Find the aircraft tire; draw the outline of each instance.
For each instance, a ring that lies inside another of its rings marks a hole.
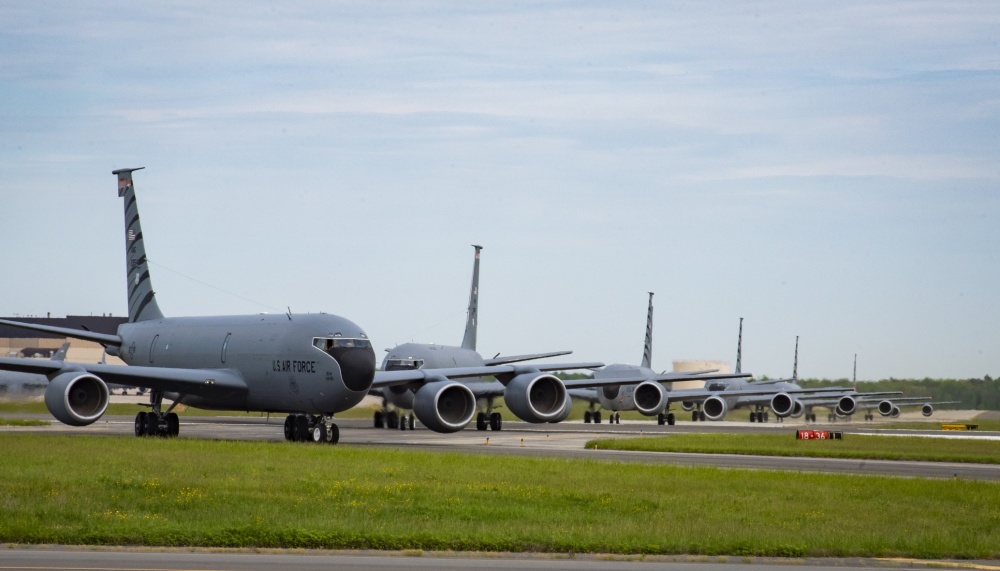
[[[476,426],[477,430],[482,431],[486,431],[487,427],[486,413],[482,412],[478,412],[476,419]]]
[[[399,430],[404,431],[407,429],[407,418],[405,414],[401,415],[400,416],[398,426]]]
[[[698,420],[698,411],[696,410],[694,411],[692,411],[692,422],[697,422]]]
[[[335,424],[331,424],[327,436],[327,442],[330,444],[338,444],[340,436],[339,427]]]
[[[615,424],[620,424],[620,413],[616,412],[617,413],[614,413],[615,420]]]
[[[147,436],[157,436],[159,433],[159,427],[158,416],[154,413],[147,413],[145,417],[145,421],[144,434]]]
[[[596,425],[601,423],[601,415],[600,411],[595,411],[593,414],[593,421]]]
[[[295,419],[294,440],[298,442],[305,442],[309,440],[310,436],[308,418],[304,415],[296,415]]]
[[[657,424],[661,426],[665,424],[666,420],[665,415],[661,413],[657,415]]]
[[[699,411],[699,420],[703,422],[706,421],[706,417],[704,411]]]
[[[676,421],[676,417],[675,417],[674,413],[668,413],[666,417],[667,424],[670,426],[674,426]]]
[[[373,416],[374,416],[373,420],[374,428],[384,428],[384,414],[380,411],[376,411]]]
[[[139,411],[136,415],[134,423],[134,428],[135,436],[140,437],[145,436],[145,419],[146,413],[143,411]]]
[[[415,429],[415,417],[414,413],[411,412],[408,416],[408,427],[411,431]]]
[[[592,422],[592,414],[589,410],[584,412],[584,424],[588,424]]]
[[[500,413],[496,412],[490,414],[489,424],[492,431],[502,431],[502,417]]]
[[[295,417],[292,415],[287,415],[284,425],[284,436],[286,441],[294,441],[294,429]]]
[[[326,426],[323,422],[318,422],[314,427],[311,432],[312,441],[317,443],[321,443],[326,441],[328,436]]]
[[[763,420],[761,421],[765,423],[769,422],[769,413],[766,411],[762,412],[764,413],[758,413],[759,418],[761,414],[763,415]]]
[[[166,436],[171,437],[177,437],[179,434],[179,418],[177,414],[171,412],[166,415]]]
[[[397,429],[399,422],[399,416],[395,411],[391,411],[386,414],[387,420],[386,427],[390,429]]]

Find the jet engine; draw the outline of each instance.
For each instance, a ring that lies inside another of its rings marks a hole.
[[[693,411],[695,407],[695,403],[692,402],[688,402],[684,401],[686,402],[681,402],[681,409],[687,412]]]
[[[636,386],[633,393],[633,397],[635,405],[637,411],[646,416],[654,416],[662,412],[667,407],[667,394],[663,385],[657,382],[651,382],[647,381]]]
[[[891,415],[893,410],[895,407],[891,401],[887,400],[879,401],[878,407],[878,411],[880,415],[886,417]]]
[[[796,409],[801,413],[802,408],[800,403],[794,399],[789,394],[781,392],[773,396],[769,405],[772,411],[780,418],[788,417],[795,413]]]
[[[714,421],[721,420],[725,415],[727,411],[727,404],[725,400],[717,396],[711,396],[702,403],[702,409],[707,419]]]
[[[563,409],[556,418],[547,422],[551,423],[556,423],[564,421],[568,418],[572,411],[572,399],[567,397],[566,403]]]
[[[555,376],[535,372],[520,374],[507,384],[504,393],[504,401],[508,409],[525,422],[537,423],[551,422],[560,417],[565,411],[569,397],[564,384]]]
[[[109,389],[102,379],[92,374],[81,371],[73,371],[60,374],[49,383],[44,398],[46,406],[52,415],[59,421],[72,426],[85,426],[93,423],[103,415],[109,405]]]
[[[923,406],[922,404],[921,411],[922,415],[926,417],[930,417],[933,413],[933,409],[932,405],[928,404],[924,404]]]
[[[854,398],[850,396],[843,396],[838,402],[835,411],[838,416],[851,416],[856,410],[857,404]]]
[[[900,408],[897,406],[893,406],[891,411],[889,415],[892,418],[898,418],[900,415]]]
[[[443,433],[452,433],[461,430],[470,423],[476,413],[476,399],[473,393],[466,385],[442,378],[424,384],[413,396],[413,411],[419,421],[432,430]]]
[[[798,418],[802,416],[805,411],[804,407],[800,401],[796,400],[794,402],[794,406],[793,410],[789,416],[792,418]]]

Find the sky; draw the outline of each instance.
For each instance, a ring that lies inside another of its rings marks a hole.
[[[483,245],[478,349],[486,356],[572,349],[572,360],[637,364],[641,360],[648,292],[655,292],[653,369],[670,370],[675,359],[735,360],[738,320],[744,317],[743,370],[773,377],[791,374],[795,337],[800,336],[799,375],[808,378],[850,378],[855,353],[858,379],[1000,376],[1000,4],[991,1],[683,2],[118,2],[11,0],[0,9],[0,316],[125,315],[124,222],[112,169],[145,166],[134,178],[158,305],[167,316],[325,311],[359,323],[379,350],[409,341],[458,345],[462,338],[475,243]]]

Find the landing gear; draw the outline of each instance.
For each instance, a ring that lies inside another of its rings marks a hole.
[[[692,413],[692,422],[702,421],[706,421],[706,417],[704,412],[699,410],[693,410]]]
[[[618,412],[612,412],[609,416],[609,424],[620,424],[620,413]]]
[[[404,431],[408,429],[412,431],[415,426],[415,418],[413,412],[408,415],[400,415],[398,418],[398,428]]]
[[[333,421],[332,415],[300,415],[287,415],[284,425],[284,436],[287,441],[324,443],[335,444],[339,442],[339,428]]]
[[[494,431],[501,431],[503,422],[501,413],[494,411],[493,398],[486,398],[478,401],[477,406],[486,410],[477,413],[476,418],[476,426],[477,430],[484,431],[488,429]]]
[[[592,422],[592,412],[588,410],[584,412],[584,424],[588,424]]]
[[[385,414],[381,411],[375,411],[373,421],[374,428],[384,428],[385,424]]]
[[[596,424],[600,424],[601,422],[601,415],[600,411],[595,411],[592,415],[593,422]]]
[[[142,411],[137,414],[134,421],[134,432],[137,437],[151,437],[155,436],[166,437],[176,437],[179,433],[179,417],[171,411],[177,403],[173,403],[165,413],[161,412],[162,404],[162,393],[154,391],[150,393],[151,406],[152,410],[148,412]]]

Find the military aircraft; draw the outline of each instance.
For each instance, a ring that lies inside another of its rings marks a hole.
[[[934,403],[931,397],[907,397],[891,396],[903,394],[898,391],[882,392],[858,393],[837,398],[823,397],[805,397],[801,401],[805,409],[806,421],[816,422],[817,418],[812,408],[817,407],[829,409],[827,420],[834,423],[838,418],[850,419],[854,413],[860,410],[864,411],[864,420],[869,421],[874,420],[874,411],[878,411],[881,416],[895,418],[900,415],[900,407],[909,406],[920,406],[922,415],[929,418],[934,412],[933,404],[957,404],[961,401],[946,401]],[[855,355],[852,379],[852,385],[856,386],[857,355]]]
[[[601,423],[601,412],[594,409],[596,405],[611,412],[609,422],[620,423],[620,411],[637,411],[646,416],[656,416],[659,425],[675,425],[675,414],[669,411],[669,404],[678,400],[671,397],[676,393],[665,388],[664,383],[695,380],[712,380],[751,377],[739,371],[739,360],[736,373],[709,374],[716,370],[710,370],[680,373],[657,373],[651,369],[653,314],[653,292],[649,292],[646,330],[643,355],[640,367],[624,364],[611,364],[594,372],[594,378],[611,383],[597,389],[575,389],[570,392],[572,397],[590,403],[590,410],[584,412],[584,423]]]
[[[15,394],[19,397],[27,397],[45,389],[47,385],[47,380],[45,377],[35,374],[0,371],[0,395],[6,396]],[[53,361],[64,361],[70,346],[70,342],[66,342],[53,352],[50,358]]]
[[[569,416],[571,402],[567,395],[567,386],[595,386],[601,383],[589,378],[567,382],[545,372],[601,367],[602,363],[574,363],[522,365],[516,363],[568,354],[570,350],[484,359],[476,350],[477,340],[480,262],[482,246],[473,244],[475,255],[465,331],[461,346],[414,343],[405,343],[388,350],[373,386],[373,393],[382,397],[384,404],[383,409],[374,413],[374,427],[415,428],[414,414],[426,427],[439,432],[454,432],[468,425],[475,414],[477,430],[502,430],[502,415],[495,410],[495,400],[502,397],[508,409],[524,421],[534,423],[559,422]],[[398,418],[395,411],[388,408],[390,404],[398,409],[414,411],[408,417]],[[442,385],[433,375],[463,380]],[[484,376],[495,376],[500,381],[485,381]]]
[[[0,369],[45,375],[49,379],[44,402],[53,416],[65,424],[81,426],[93,423],[103,415],[109,403],[109,383],[150,388],[150,410],[135,415],[136,436],[177,436],[180,424],[174,409],[178,403],[208,409],[289,413],[285,421],[285,438],[336,443],[340,436],[332,415],[353,407],[365,397],[375,377],[375,356],[364,330],[348,319],[326,313],[208,317],[163,317],[152,286],[133,183],[133,173],[140,168],[113,170],[118,179],[118,195],[124,201],[126,265],[129,319],[112,335],[74,329],[4,320],[0,323],[101,343],[110,355],[119,357],[130,366],[0,358]],[[174,402],[164,411],[164,398]]]
[[[804,407],[802,399],[815,396],[836,394],[838,398],[852,399],[851,395],[856,391],[851,387],[830,387],[809,389],[803,388],[797,384],[797,368],[798,336],[796,338],[795,361],[792,378],[749,382],[742,378],[738,378],[731,381],[718,381],[708,382],[703,389],[692,389],[673,391],[669,399],[680,401],[684,410],[692,412],[692,421],[705,420],[717,421],[723,420],[729,410],[747,407],[753,407],[750,418],[752,422],[766,422],[768,418],[767,409],[773,411],[778,418],[797,417],[803,414]],[[742,321],[741,317],[738,345],[736,371],[740,371],[741,365]]]

